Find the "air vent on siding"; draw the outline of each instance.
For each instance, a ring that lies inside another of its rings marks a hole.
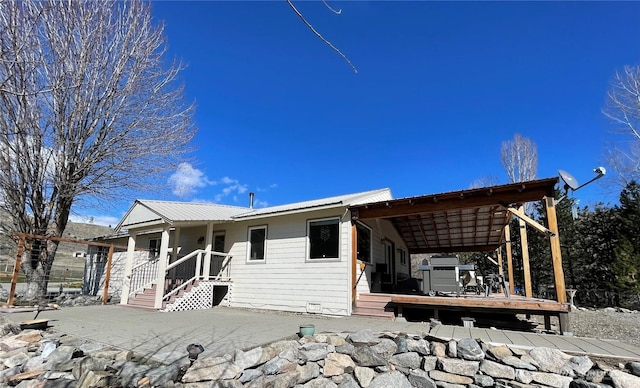
[[[306,307],[307,313],[321,313],[322,311],[321,304],[317,303],[312,303],[308,302]]]

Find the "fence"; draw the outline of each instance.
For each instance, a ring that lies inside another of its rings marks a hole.
[[[109,300],[109,296],[117,291],[110,285],[112,269],[118,260],[113,259],[122,257],[127,247],[101,242],[78,240],[26,234],[15,234],[14,236],[17,241],[13,257],[5,255],[0,262],[0,270],[5,269],[5,273],[0,273],[6,281],[11,281],[11,287],[7,304],[13,305],[18,286],[25,282],[25,276],[22,270],[23,261],[44,257],[43,252],[49,242],[55,242],[59,243],[51,269],[46,279],[49,292],[55,292],[61,289],[72,289],[87,295],[101,295],[103,304]],[[10,278],[8,272],[11,267]]]

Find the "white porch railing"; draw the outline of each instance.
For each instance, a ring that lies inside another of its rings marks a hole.
[[[138,264],[132,268],[130,283],[130,289],[129,296],[133,295],[151,286],[156,280],[158,269],[158,259],[156,258]]]
[[[162,300],[166,300],[197,280],[230,281],[230,261],[232,256],[226,253],[221,252],[211,251],[211,261],[209,266],[205,266],[204,259],[206,256],[207,251],[201,249],[192,252],[167,266],[165,276],[165,286]],[[206,267],[210,268],[208,273],[204,273]]]

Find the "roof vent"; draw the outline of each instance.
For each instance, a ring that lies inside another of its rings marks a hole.
[[[254,199],[255,194],[252,192],[250,192],[249,195],[249,208],[252,209],[253,209]]]

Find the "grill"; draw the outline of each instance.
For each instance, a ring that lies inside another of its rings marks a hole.
[[[460,294],[463,289],[460,279],[460,271],[471,271],[475,270],[474,264],[466,265],[461,265],[457,256],[434,256],[429,260],[425,259],[422,264],[418,266],[418,270],[422,271],[423,275],[423,291],[433,296],[438,292],[444,292]]]

